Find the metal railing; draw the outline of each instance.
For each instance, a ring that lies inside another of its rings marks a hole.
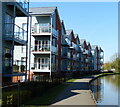
[[[32,49],[33,52],[45,52],[50,51],[50,44],[42,44],[44,45],[35,44],[33,48]]]
[[[37,33],[35,34],[46,33],[53,33],[53,37],[54,35],[57,39],[58,35],[58,31],[53,28],[52,29],[50,24],[38,23],[36,23],[36,24],[32,26],[32,32],[33,34]]]
[[[50,63],[35,63],[31,64],[31,69],[34,70],[50,70]]]
[[[26,31],[22,28],[15,24],[11,23],[5,23],[5,37],[11,38],[15,38],[15,39],[23,41],[27,41],[27,31]],[[14,32],[13,30],[14,27]]]
[[[28,12],[29,4],[29,0],[16,0],[17,4],[18,2],[20,6]]]
[[[32,33],[34,34],[35,33],[39,34],[40,33],[51,33],[51,26],[50,25],[46,25],[42,26],[42,25],[38,23],[33,26],[32,27]]]
[[[6,59],[4,60],[5,68],[5,72],[9,74],[9,73],[16,72],[24,72],[26,69],[26,61],[16,60],[13,61],[13,65],[12,63],[12,59]],[[13,71],[12,69],[13,67]]]

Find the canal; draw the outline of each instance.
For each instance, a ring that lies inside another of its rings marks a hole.
[[[98,105],[119,105],[120,107],[120,75],[111,75],[107,76],[101,77],[95,80],[91,83],[91,89],[93,93],[94,97],[97,102]]]

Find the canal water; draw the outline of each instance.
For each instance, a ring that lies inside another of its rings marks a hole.
[[[95,80],[91,83],[91,89],[93,93],[94,97],[97,102],[98,105],[119,105],[120,107],[120,75],[111,75],[107,76],[101,77]]]

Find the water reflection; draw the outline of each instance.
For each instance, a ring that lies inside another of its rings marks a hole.
[[[91,88],[93,92],[95,98],[99,106],[100,105],[118,105],[118,100],[119,102],[118,97],[120,96],[118,96],[120,93],[120,75],[109,75],[111,76],[106,76],[99,78],[95,80],[91,83]]]
[[[103,89],[104,87],[103,80],[100,78],[99,78],[95,80],[91,83],[91,88],[94,94],[94,96],[96,100],[96,101],[100,103],[102,100],[103,95],[104,93]]]

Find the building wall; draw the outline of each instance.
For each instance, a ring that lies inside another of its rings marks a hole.
[[[57,9],[55,13],[56,13],[56,28],[58,31],[58,73],[62,72],[61,71],[61,33],[62,35],[61,28],[61,22],[59,16]]]
[[[2,32],[2,2],[0,0],[0,79],[2,75],[1,76],[2,72],[2,35],[3,37]],[[1,84],[1,79],[0,82]]]

